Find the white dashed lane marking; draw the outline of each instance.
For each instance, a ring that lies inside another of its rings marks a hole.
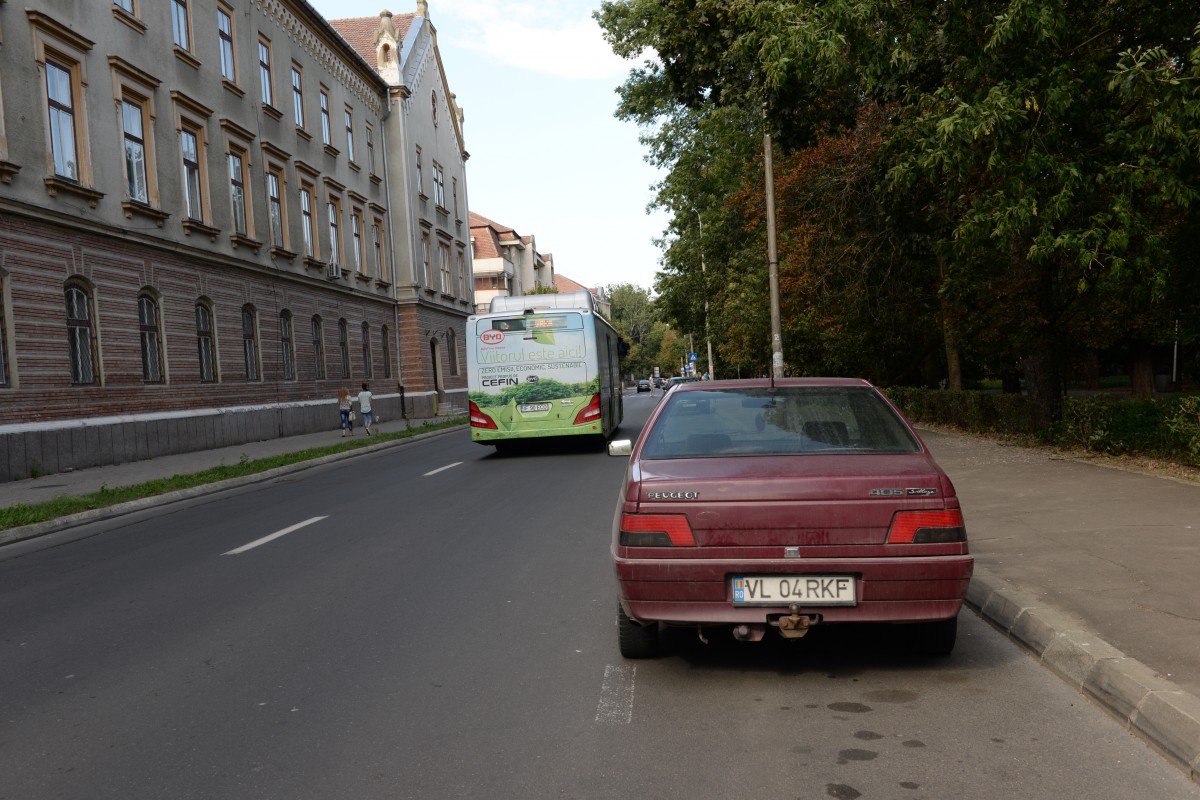
[[[227,552],[222,555],[233,555],[240,554],[300,529],[325,519],[328,516],[318,516],[291,526]]]
[[[606,665],[595,721],[600,724],[611,724],[622,725],[631,723],[635,690],[636,665]]]
[[[423,474],[423,476],[428,477],[460,465],[464,462],[456,462],[451,464],[450,464]]]

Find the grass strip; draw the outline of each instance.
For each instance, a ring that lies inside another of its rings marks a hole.
[[[80,496],[59,498],[42,503],[14,505],[0,510],[0,530],[34,524],[69,515],[97,509],[235,478],[261,473],[280,467],[376,445],[382,442],[408,438],[421,434],[464,424],[465,420],[461,418],[390,433],[379,433],[371,437],[355,438],[335,444],[252,460],[244,458],[236,464],[223,465],[198,472],[178,475],[132,486],[113,488],[102,487],[100,491]]]

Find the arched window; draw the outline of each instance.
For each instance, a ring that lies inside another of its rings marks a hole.
[[[215,353],[215,337],[212,307],[207,300],[201,299],[196,303],[195,310],[200,379],[201,383],[215,383],[217,379],[217,373]]]
[[[87,287],[79,282],[69,282],[65,287],[65,299],[72,383],[78,385],[89,385],[97,383],[95,365],[96,360],[95,337],[92,319],[92,297]]]
[[[349,353],[349,344],[348,323],[344,318],[339,320],[338,325],[338,341],[342,370],[341,378],[346,379],[351,377]]]
[[[293,341],[292,316],[288,310],[284,310],[280,313],[279,322],[279,330],[282,360],[283,380],[293,382],[296,378],[294,345]]]
[[[315,375],[318,380],[322,380],[326,378],[326,374],[325,353],[323,335],[323,323],[322,318],[318,315],[313,315],[311,322],[311,326]]]
[[[147,383],[164,383],[164,376],[159,307],[156,297],[148,290],[143,290],[137,298],[143,375],[143,380]]]
[[[364,368],[363,373],[364,377],[369,379],[373,377],[369,326],[367,322],[363,322],[361,327],[362,335],[362,355]]]
[[[260,379],[256,311],[253,305],[249,304],[242,307],[242,333],[245,373],[246,381],[256,381]]]

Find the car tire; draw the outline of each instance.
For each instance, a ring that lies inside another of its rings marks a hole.
[[[643,625],[633,621],[626,614],[622,606],[618,605],[619,650],[622,656],[629,659],[647,659],[656,658],[659,653],[659,646],[658,623]]]
[[[921,655],[933,657],[944,657],[950,655],[955,646],[957,634],[957,617],[946,620],[932,622],[920,623],[912,626],[911,639],[914,650]]]

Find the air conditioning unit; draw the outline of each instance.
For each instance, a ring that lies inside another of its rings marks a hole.
[[[342,278],[342,270],[339,264],[335,263],[329,263],[327,266],[327,279],[336,280]]]

